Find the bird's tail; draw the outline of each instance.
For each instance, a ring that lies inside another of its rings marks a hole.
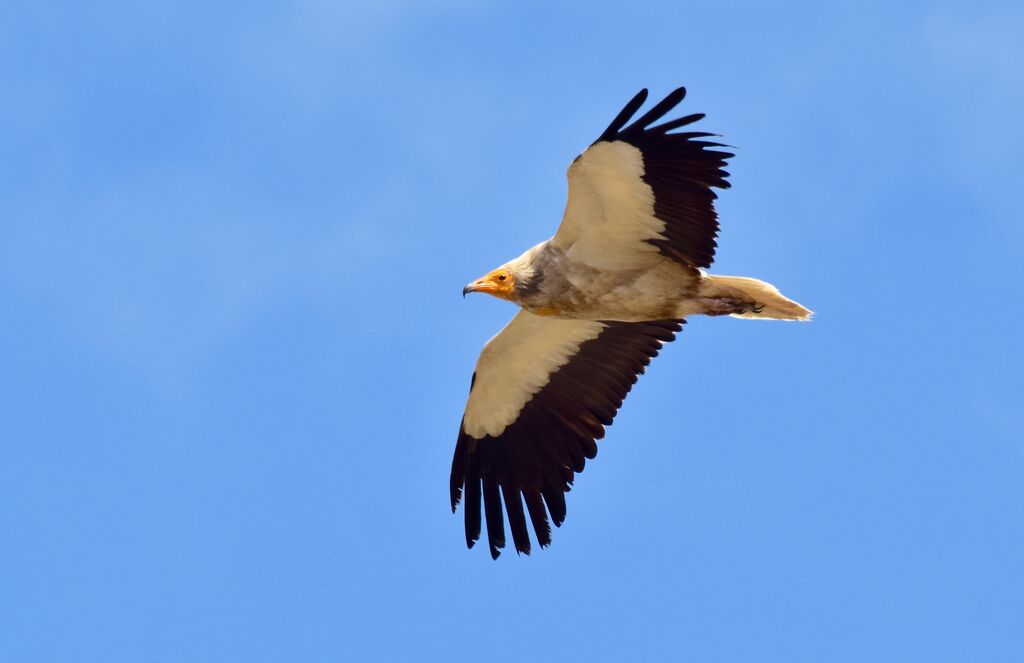
[[[812,317],[812,312],[798,303],[783,296],[775,286],[763,281],[745,277],[704,275],[704,283],[700,292],[701,297],[722,301],[737,300],[743,304],[735,311],[721,311],[735,317],[749,319],[766,319],[808,321]]]

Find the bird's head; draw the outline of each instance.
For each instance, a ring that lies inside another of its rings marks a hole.
[[[503,266],[468,284],[463,290],[463,296],[471,292],[482,292],[506,300],[513,300],[515,295],[517,281],[516,276],[508,266]]]
[[[538,268],[537,257],[548,243],[543,242],[528,250],[518,257],[509,261],[469,284],[463,290],[463,295],[472,292],[481,292],[522,305],[524,298],[528,298],[539,286],[542,276]]]

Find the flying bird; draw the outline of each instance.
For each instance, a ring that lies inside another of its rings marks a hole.
[[[569,165],[567,205],[557,234],[467,285],[462,293],[481,292],[512,302],[522,309],[484,348],[477,362],[455,449],[450,481],[452,511],[464,497],[466,544],[471,548],[479,538],[484,514],[491,556],[496,559],[505,545],[505,514],[517,553],[531,553],[527,517],[542,548],[551,544],[551,523],[560,527],[566,515],[565,494],[588,459],[596,457],[596,440],[601,439],[632,386],[663,344],[673,340],[689,315],[731,316],[748,319],[809,320],[811,312],[762,280],[705,273],[714,258],[718,227],[714,189],[728,189],[725,145],[707,139],[718,135],[700,131],[676,131],[702,119],[704,114],[691,114],[654,125],[683,100],[686,88],[678,88],[633,122],[628,123],[647,100],[646,88],[635,95],[599,137]]]

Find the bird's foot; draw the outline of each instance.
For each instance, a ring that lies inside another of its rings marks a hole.
[[[756,314],[762,312],[765,307],[754,302],[746,301],[732,297],[700,297],[698,299],[704,308],[703,313],[710,316],[733,315],[747,313],[748,311]]]

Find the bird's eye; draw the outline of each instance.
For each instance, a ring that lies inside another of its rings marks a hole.
[[[502,273],[498,275],[497,279],[500,281],[505,281],[507,278],[507,274],[503,273]]]

